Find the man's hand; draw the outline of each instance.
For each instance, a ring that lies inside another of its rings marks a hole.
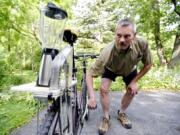
[[[138,88],[136,83],[135,82],[131,82],[127,87],[127,90],[130,90],[132,96],[135,96],[133,95],[137,94]]]
[[[96,109],[97,107],[96,100],[94,98],[90,98],[88,101],[88,108],[91,109]]]
[[[150,69],[152,65],[153,64],[144,64],[144,66],[143,67],[137,75],[131,82],[127,87],[127,90],[130,91],[132,96],[135,96],[133,95],[137,94],[138,86],[137,88],[137,83],[135,83],[139,81],[138,80],[146,74]]]

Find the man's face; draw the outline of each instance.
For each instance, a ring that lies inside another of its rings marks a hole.
[[[130,26],[119,26],[121,25],[117,26],[116,32],[115,34],[116,48],[119,50],[124,50],[128,49],[132,41],[134,40],[135,34],[133,31],[133,30],[132,26],[128,25]]]

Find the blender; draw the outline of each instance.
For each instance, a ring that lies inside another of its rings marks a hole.
[[[40,66],[37,80],[36,85],[38,86],[49,87],[50,83],[51,72],[52,62],[59,52],[60,44],[63,38],[64,28],[67,17],[68,16],[66,11],[58,7],[54,4],[52,3],[48,3],[47,6],[40,8],[40,38],[42,45],[42,54]]]

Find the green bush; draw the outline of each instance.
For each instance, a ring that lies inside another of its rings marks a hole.
[[[139,82],[139,84],[138,82],[140,88],[143,89],[155,90],[160,89],[167,89],[172,91],[173,90],[180,90],[180,83],[179,85],[180,79],[180,72],[179,68],[175,69],[169,69],[166,67],[159,67],[161,68],[156,67],[152,67],[152,68]]]

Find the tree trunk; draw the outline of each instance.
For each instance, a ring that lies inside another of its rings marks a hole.
[[[159,14],[160,16],[159,2],[156,0],[154,2],[154,10],[155,14],[154,25],[155,26],[154,29],[154,34],[157,51],[157,53],[160,63],[160,65],[166,65],[167,61],[167,60],[164,54],[164,50],[160,37],[160,18]]]
[[[174,44],[174,48],[173,48],[171,60],[169,61],[168,66],[169,68],[173,68],[178,65],[180,65],[180,26],[179,24],[177,31],[175,40]],[[175,0],[171,0],[171,1],[174,5],[174,11],[179,17],[180,15],[180,11],[178,10],[177,9],[177,1]]]
[[[168,64],[169,69],[170,68],[174,68],[175,66],[180,65],[180,26],[179,24],[178,29],[175,40],[174,45],[173,51],[172,52],[172,56],[170,62]]]
[[[167,61],[164,55],[164,50],[162,45],[161,40],[159,36],[159,34],[157,35],[155,35],[155,39],[157,51],[157,53],[160,63],[160,65],[166,65]]]
[[[171,0],[172,4],[173,2],[174,7],[174,11],[179,17],[180,15],[180,11],[177,6],[177,3],[179,3],[175,0]]]
[[[164,51],[160,36],[160,13],[159,2],[158,0],[154,0],[153,3],[154,20],[154,31],[153,29],[155,41],[156,45],[157,53],[160,63],[161,66],[166,65],[167,61],[164,54]]]

